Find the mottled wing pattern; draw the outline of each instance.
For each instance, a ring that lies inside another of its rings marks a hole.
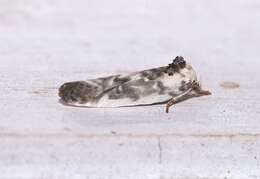
[[[125,106],[142,105],[166,102],[172,98],[184,93],[187,89],[192,88],[192,84],[197,81],[196,74],[192,67],[186,63],[182,57],[176,57],[172,63],[164,67],[155,68],[134,73],[127,75],[117,75],[89,80],[66,83],[59,88],[59,95],[64,103],[77,106],[100,107],[116,107]]]
[[[137,105],[146,104],[151,104],[168,100],[172,97],[165,91],[170,89],[163,84],[164,76],[166,75],[164,71],[167,67],[159,67],[161,68],[156,68],[139,72],[128,76],[119,76],[119,78],[126,79],[128,80],[123,80],[124,82],[117,85],[112,85],[113,87],[105,91],[98,97],[98,101],[97,106],[112,106],[110,107],[123,106]]]
[[[129,98],[129,102],[136,101],[142,97],[158,92],[160,95],[165,88],[160,80],[158,81],[159,77],[164,76],[164,71],[167,67],[159,67],[161,68],[156,68],[139,72],[137,72],[127,75],[116,75],[83,81],[79,81],[66,83],[61,86],[59,91],[59,95],[65,103],[72,104],[80,106],[86,105],[87,106],[100,106],[107,105],[104,103],[113,103],[112,106],[117,106],[118,100],[123,99]],[[120,104],[124,105],[125,101],[120,102]],[[158,90],[154,88],[158,86]]]

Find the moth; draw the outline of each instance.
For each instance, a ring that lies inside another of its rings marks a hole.
[[[211,94],[208,90],[203,90],[198,80],[195,72],[191,65],[186,62],[183,57],[177,56],[170,65],[127,74],[121,74],[82,81],[69,82],[62,85],[59,89],[59,95],[63,103],[69,105],[73,106],[96,107],[117,107],[136,106],[162,104],[166,104],[166,113],[168,113],[170,107],[176,103],[192,97],[197,97]]]

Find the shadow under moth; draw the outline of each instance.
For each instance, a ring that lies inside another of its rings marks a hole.
[[[95,107],[116,107],[139,106],[145,105],[166,104],[166,111],[168,114],[170,106],[176,103],[192,97],[197,97],[211,94],[208,90],[203,90],[191,65],[187,64],[183,57],[177,56],[172,63],[167,66],[160,67],[137,72],[125,75],[116,75],[83,81],[69,82],[62,85],[59,89],[59,95],[63,104],[74,106]]]

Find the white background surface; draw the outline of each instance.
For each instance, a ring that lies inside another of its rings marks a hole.
[[[79,0],[0,0],[0,178],[36,179],[128,179],[218,178],[232,178],[237,179],[260,178],[260,82],[259,77],[260,57],[260,0],[220,0],[216,1],[196,0],[161,0],[116,0],[109,1]],[[129,72],[166,65],[177,55],[182,55],[194,66],[204,86],[212,91],[212,96],[192,99],[176,105],[169,114],[164,114],[164,105],[142,107],[107,109],[91,109],[66,107],[58,103],[57,89],[64,82],[91,78],[123,72]],[[218,84],[224,81],[233,81],[242,85],[237,89],[223,89]]]

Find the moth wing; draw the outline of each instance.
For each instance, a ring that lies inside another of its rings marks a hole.
[[[65,84],[60,88],[60,95],[63,100],[68,104],[76,106],[97,107],[116,107],[125,106],[146,105],[163,102],[168,100],[172,97],[166,92],[166,88],[164,85],[165,80],[163,68],[157,68],[153,69],[132,73],[128,75],[117,75],[83,81],[74,82]]]
[[[138,74],[131,77],[129,81],[115,85],[105,90],[97,97],[97,101],[96,106],[99,107],[112,107],[129,106],[144,105],[148,105],[160,103],[164,103],[173,97],[168,93],[164,91],[167,91],[166,87],[164,87],[162,81],[161,81],[157,79],[151,79],[151,80],[144,78]]]

